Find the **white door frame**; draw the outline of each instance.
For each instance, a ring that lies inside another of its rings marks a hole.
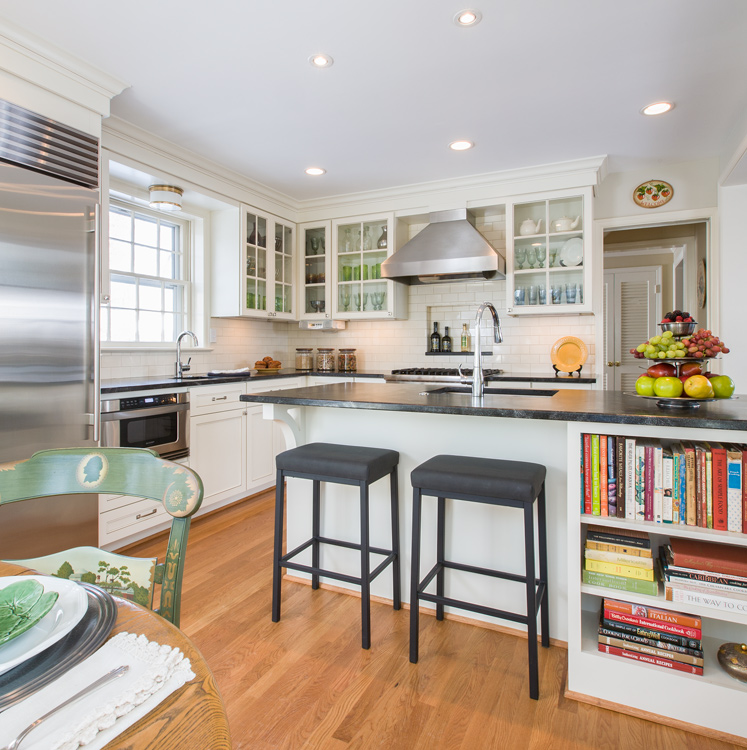
[[[655,215],[640,215],[599,219],[593,221],[592,259],[593,263],[593,287],[601,290],[603,283],[604,259],[603,255],[605,231],[614,230],[635,229],[702,222],[707,223],[706,242],[707,285],[706,296],[706,307],[710,330],[719,330],[719,306],[713,303],[715,295],[714,286],[720,274],[720,249],[717,217],[719,212],[716,207],[666,212]],[[602,294],[594,294],[593,309],[595,321],[595,364],[596,388],[601,389],[604,368],[607,362],[602,362],[604,326]]]

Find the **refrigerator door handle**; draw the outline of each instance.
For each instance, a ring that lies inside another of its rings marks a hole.
[[[100,404],[101,380],[100,357],[101,353],[100,336],[101,273],[101,219],[100,204],[96,203],[94,207],[93,236],[93,271],[94,291],[92,297],[92,327],[93,369],[92,417],[91,422],[93,428],[93,440],[96,444],[100,444],[101,434],[101,415]]]

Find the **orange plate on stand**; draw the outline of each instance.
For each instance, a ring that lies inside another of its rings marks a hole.
[[[588,352],[585,343],[576,337],[570,336],[566,336],[556,341],[551,350],[551,361],[558,371],[570,373],[578,370],[586,361],[588,356]]]

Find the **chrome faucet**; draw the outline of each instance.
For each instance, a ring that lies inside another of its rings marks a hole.
[[[474,354],[474,360],[472,378],[472,396],[473,400],[478,400],[482,399],[484,392],[484,378],[481,359],[481,347],[480,330],[482,317],[485,310],[488,309],[492,315],[493,323],[494,339],[495,343],[501,343],[503,340],[500,322],[496,309],[490,302],[484,302],[479,307],[476,315],[473,334]]]
[[[176,347],[176,354],[175,377],[178,378],[182,378],[185,371],[190,371],[191,356],[189,358],[187,363],[183,364],[181,360],[181,341],[186,336],[191,336],[193,341],[194,346],[199,346],[197,336],[191,331],[183,331],[177,336]]]

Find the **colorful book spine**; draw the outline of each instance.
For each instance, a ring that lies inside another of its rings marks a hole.
[[[670,659],[681,663],[694,665],[702,667],[704,663],[703,657],[698,657],[687,654],[677,653],[639,643],[627,641],[620,638],[614,638],[600,634],[597,639],[599,643],[650,655],[666,659]]]
[[[590,524],[587,528],[587,540],[602,542],[627,546],[639,547],[643,549],[651,549],[651,541],[647,533],[632,529],[614,529]]]
[[[628,520],[635,520],[636,510],[636,442],[634,438],[625,438],[625,518]]]
[[[731,532],[742,532],[742,527],[742,460],[741,451],[735,446],[730,446],[727,451],[727,530]]]
[[[694,447],[688,443],[684,443],[683,447],[685,454],[686,476],[686,511],[685,516],[687,525],[693,526],[697,525],[696,490],[696,459]]]
[[[700,617],[694,616],[686,613],[645,606],[640,604],[606,598],[603,600],[603,606],[605,610],[614,611],[626,614],[641,616],[660,622],[675,624],[687,627],[698,628],[702,628],[702,621]]]
[[[613,575],[622,576],[641,580],[654,581],[654,573],[653,569],[644,568],[636,566],[586,559],[585,564],[586,570]]]
[[[683,654],[703,658],[705,653],[700,649],[688,648],[659,640],[654,638],[647,638],[631,634],[611,628],[607,628],[600,625],[599,630],[599,634],[610,638],[616,638],[635,643],[639,643],[675,653]]]
[[[738,600],[747,601],[747,589],[740,587],[717,584],[709,582],[689,581],[676,578],[666,579],[666,585],[674,589],[678,589],[706,595],[712,594]]]
[[[599,481],[600,489],[600,516],[609,516],[608,505],[608,464],[607,455],[608,451],[607,436],[599,435],[599,471],[600,477]]]
[[[712,500],[713,528],[719,530],[727,530],[727,452],[725,447],[718,443],[711,444],[712,462]]]
[[[736,599],[728,597],[719,596],[715,594],[703,594],[679,588],[676,588],[670,585],[666,587],[665,594],[666,599],[669,601],[690,605],[700,606],[719,611],[737,613],[747,616],[747,600]]]
[[[703,667],[681,663],[674,660],[649,655],[600,643],[598,646],[599,651],[605,653],[647,663],[697,675],[703,675]]]
[[[591,487],[592,483],[591,476],[591,435],[587,433],[583,433],[583,483],[584,505],[584,513],[588,514],[592,514],[592,496]]]
[[[651,596],[659,596],[659,584],[657,580],[649,581],[602,573],[586,570],[582,570],[582,581],[587,584],[604,587],[609,589]]]
[[[591,455],[592,501],[592,514],[597,516],[601,515],[600,489],[599,456],[599,435],[591,434]]]
[[[681,443],[677,445],[678,469],[678,475],[679,479],[678,488],[678,501],[677,506],[678,518],[677,523],[682,524],[686,524],[686,498],[687,494],[686,485],[686,464],[684,447]]]
[[[705,571],[700,571],[667,565],[663,568],[665,577],[673,582],[690,583],[700,584],[701,582],[719,584],[717,585],[724,586],[747,589],[747,579],[739,577],[719,575]]]
[[[662,492],[663,496],[662,515],[662,522],[667,523],[674,523],[674,455],[672,449],[668,447],[664,447],[662,455]]]
[[[644,568],[653,569],[654,561],[652,557],[645,557],[623,553],[613,550],[600,550],[587,548],[584,552],[585,558],[607,562],[631,565]]]
[[[661,444],[657,442],[652,447],[653,483],[652,481],[653,513],[653,520],[657,523],[663,523],[663,448]]]
[[[742,450],[742,533],[747,534],[747,450]]]
[[[705,508],[705,526],[708,528],[713,528],[713,495],[712,452],[710,444],[705,444]]]
[[[686,637],[688,638],[700,640],[702,636],[700,628],[694,628],[678,625],[673,623],[661,622],[640,616],[617,612],[605,609],[603,618],[615,621],[636,625],[643,627]]]
[[[673,537],[668,545],[664,545],[665,552],[674,566],[679,567],[705,571],[721,575],[747,578],[747,548],[698,540]]]
[[[648,441],[645,446],[644,453],[644,474],[643,478],[644,484],[644,520],[649,521],[654,521],[654,447],[652,442]]]
[[[622,631],[631,635],[659,640],[671,644],[694,649],[701,649],[701,643],[699,639],[695,639],[664,632],[657,629],[646,628],[627,623],[612,621],[602,616],[600,625],[605,628],[609,628]]]
[[[617,485],[616,489],[617,497],[617,518],[625,518],[626,510],[625,506],[626,502],[626,486],[625,482],[626,478],[625,453],[625,437],[616,437],[616,452],[617,468],[616,473]]]
[[[705,473],[706,469],[705,446],[702,444],[696,443],[694,447],[695,451],[696,487],[696,525],[702,528],[706,526],[707,522],[706,499],[706,482]]]
[[[614,436],[607,436],[607,486],[608,508],[608,516],[617,517],[617,484],[616,461],[616,444]]]
[[[635,511],[634,520],[645,520],[645,503],[644,494],[645,472],[645,446],[637,440],[635,448]]]

